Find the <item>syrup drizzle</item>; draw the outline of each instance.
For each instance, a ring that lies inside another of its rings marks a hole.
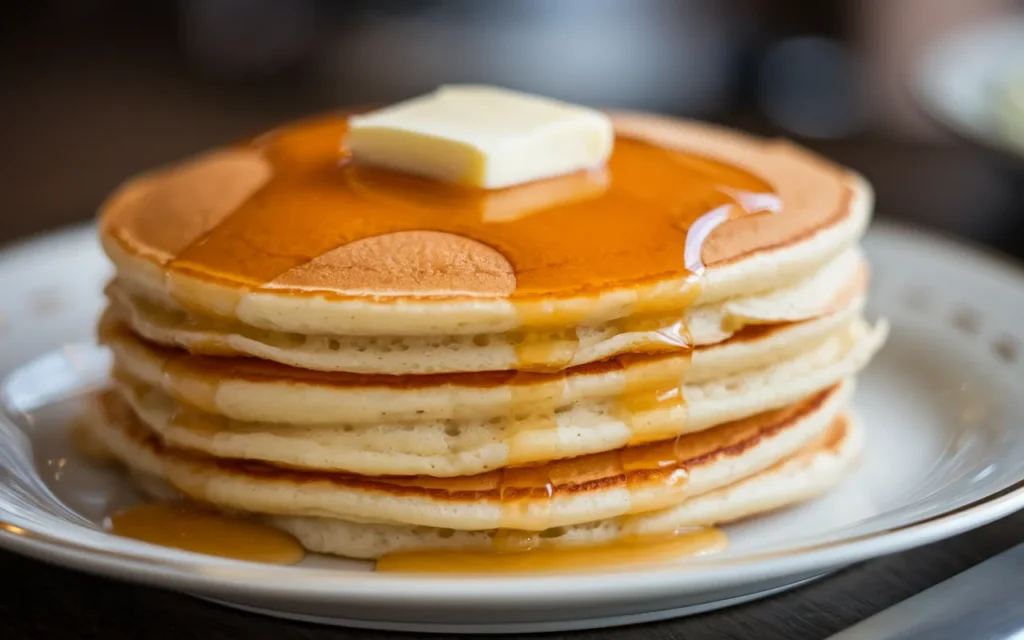
[[[642,485],[637,484],[638,472],[649,468],[652,461],[633,446],[671,438],[677,445],[688,414],[683,384],[695,347],[684,314],[699,297],[705,268],[701,253],[705,241],[715,228],[736,217],[778,210],[778,201],[769,194],[733,193],[733,202],[714,207],[687,227],[684,258],[688,275],[672,298],[677,306],[669,313],[663,312],[666,296],[640,295],[631,313],[616,322],[621,333],[654,333],[654,340],[674,353],[672,373],[658,384],[643,383],[640,379],[627,377],[627,383],[612,413],[630,429],[630,446],[615,453],[616,473],[625,476],[633,513],[642,512],[663,506],[664,501],[648,505]],[[541,459],[534,448],[546,445],[547,459],[558,459],[559,428],[556,411],[565,404],[559,396],[539,406],[526,393],[513,391],[507,415],[513,426],[507,439],[508,464],[515,465],[520,461]],[[536,370],[546,363],[558,363],[557,370],[564,371],[580,346],[574,329],[569,329],[557,340],[535,341],[522,344],[517,352],[520,369]],[[537,548],[541,540],[536,532],[500,532],[492,539],[494,551]],[[657,460],[657,466],[675,467],[663,484],[678,491],[680,502],[684,499],[688,473],[677,453],[671,459]],[[546,507],[537,510],[551,513],[554,487],[550,478],[535,474],[529,476],[547,497]],[[506,500],[504,489],[507,475],[502,475],[502,522],[513,517],[521,508],[517,503]],[[536,412],[532,421],[523,421],[520,416],[528,406]],[[618,358],[626,369],[637,356],[625,355]],[[660,429],[653,429],[647,424],[660,413]],[[544,438],[531,437],[530,429],[544,432]],[[666,412],[671,416],[670,420],[663,419]]]

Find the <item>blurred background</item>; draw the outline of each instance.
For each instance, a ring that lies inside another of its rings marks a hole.
[[[1024,161],[952,137],[917,104],[912,76],[922,53],[934,42],[971,24],[1022,16],[1024,5],[1010,0],[350,0],[41,0],[0,3],[0,188],[0,241],[89,219],[106,193],[130,174],[260,130],[286,119],[349,104],[399,100],[446,82],[483,81],[600,106],[635,108],[707,119],[759,133],[788,136],[862,172],[876,185],[878,216],[945,230],[1024,258]]]

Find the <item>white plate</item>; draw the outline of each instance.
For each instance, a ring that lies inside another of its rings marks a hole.
[[[1010,71],[1024,72],[1024,17],[983,23],[945,37],[929,47],[916,69],[913,86],[918,100],[924,109],[950,132],[971,142],[999,152],[1019,161],[1024,160],[1024,147],[1008,139],[994,122],[991,110],[992,94]]]
[[[89,342],[107,269],[88,228],[39,239],[0,256],[0,304],[6,323],[0,342],[0,365],[6,372],[34,355],[45,354],[13,371],[1,388],[10,424],[0,424],[0,524],[0,547],[63,565],[112,577],[166,587],[274,615],[364,627],[427,631],[522,632],[606,626],[691,614],[766,595],[852,563],[945,538],[1002,517],[1024,506],[1024,323],[1024,272],[974,250],[910,230],[876,223],[865,241],[875,271],[870,313],[890,317],[893,328],[889,343],[862,377],[855,406],[867,423],[869,442],[863,465],[831,495],[794,509],[727,528],[732,545],[720,555],[647,568],[597,575],[497,576],[409,576],[371,573],[368,564],[314,557],[295,567],[270,567],[189,554],[110,536],[97,525],[106,512],[136,498],[116,473],[91,468],[77,458],[66,437],[77,394],[104,379],[106,356]]]

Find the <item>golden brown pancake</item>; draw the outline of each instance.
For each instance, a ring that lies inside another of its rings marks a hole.
[[[518,217],[504,209],[494,217],[491,200],[516,194],[477,191],[364,167],[352,161],[344,145],[347,117],[337,113],[288,125],[232,147],[139,177],[121,187],[103,206],[100,229],[103,243],[121,273],[157,297],[169,295],[200,315],[237,317],[256,326],[301,332],[330,328],[326,333],[376,333],[375,319],[393,317],[386,329],[412,334],[422,331],[426,314],[442,333],[471,334],[486,326],[503,330],[516,327],[568,327],[631,315],[669,312],[698,299],[724,299],[747,287],[769,289],[806,272],[854,241],[866,220],[871,191],[854,174],[790,145],[728,133],[705,125],[626,114],[617,119],[618,140],[602,176],[580,174],[556,179],[542,190],[526,185],[541,200]],[[751,279],[741,263],[774,263],[767,280]]]
[[[287,366],[276,362],[245,357],[220,357],[190,354],[177,349],[141,340],[113,315],[108,313],[102,316],[98,333],[100,343],[144,353],[144,357],[164,371],[168,390],[178,386],[194,389],[215,383],[234,381],[253,383],[307,385],[359,392],[387,390],[394,391],[446,388],[484,390],[502,387],[531,388],[569,384],[576,378],[606,374],[632,372],[626,382],[638,389],[645,384],[656,386],[678,382],[681,374],[689,374],[694,365],[688,356],[676,354],[625,354],[551,373],[523,371],[495,371],[408,375],[362,374],[339,371],[319,371]],[[695,347],[693,356],[699,359],[705,354],[785,337],[788,333],[798,334],[804,347],[811,347],[856,317],[847,313],[834,323],[827,317],[814,321],[792,322],[746,327],[724,343]],[[789,355],[797,350],[769,351],[774,361]],[[735,368],[753,368],[766,363],[761,358]],[[698,371],[693,379],[706,380],[711,377]],[[201,407],[210,410],[210,403],[201,402]]]
[[[269,522],[292,533],[309,551],[360,558],[385,558],[390,568],[400,559],[403,571],[411,558],[392,555],[421,552],[434,559],[434,570],[451,572],[462,558],[461,553],[504,553],[533,548],[547,551],[604,545],[627,539],[632,543],[620,552],[648,559],[648,549],[643,542],[659,547],[661,542],[708,527],[729,523],[812,499],[833,487],[858,461],[863,445],[863,426],[844,413],[824,432],[793,455],[743,480],[689,499],[669,509],[550,529],[540,532],[490,530],[464,531],[418,526],[361,522],[333,518],[302,516],[270,516]],[[158,499],[176,500],[181,495],[167,484],[157,469],[140,464],[141,456],[124,455],[124,463],[134,470],[143,491]],[[546,557],[560,567],[562,557]],[[677,559],[670,553],[666,560]]]
[[[410,562],[438,571],[459,573],[466,551],[480,559],[490,573],[498,571],[496,555],[528,548],[557,552],[625,541],[632,542],[618,552],[639,562],[651,560],[646,545],[657,545],[678,535],[722,533],[706,528],[727,524],[809,500],[834,487],[858,461],[863,445],[863,427],[846,415],[841,415],[827,431],[793,455],[746,479],[686,500],[669,509],[548,530],[540,533],[488,531],[455,531],[424,527],[355,522],[329,518],[281,516],[271,518],[271,522],[293,534],[311,551],[361,558],[385,558],[385,567],[410,571]],[[560,553],[540,556],[539,560],[555,565],[555,570],[562,566]],[[677,552],[660,560],[679,560]],[[540,569],[537,562],[529,562],[525,568]],[[590,564],[599,569],[605,566],[598,560]],[[408,557],[409,553],[420,554],[417,559]]]
[[[572,331],[525,334],[519,331],[467,336],[367,336],[303,335],[255,328],[240,322],[196,316],[180,308],[169,308],[132,290],[131,285],[119,278],[107,285],[108,313],[120,319],[144,339],[160,344],[178,347],[195,354],[226,356],[245,355],[305,369],[396,375],[520,370],[531,363],[544,370],[578,366],[629,354],[679,353],[728,341],[746,328],[809,320],[846,311],[863,305],[867,286],[867,268],[860,251],[850,249],[792,287],[751,296],[732,298],[722,304],[692,307],[674,317],[635,319],[575,327]]]
[[[776,185],[733,164],[671,149],[654,136],[630,135],[629,125],[623,125],[608,167],[608,188],[590,200],[546,209],[544,215],[492,226],[479,219],[479,208],[492,194],[355,166],[345,149],[346,117],[339,115],[282,127],[229,151],[219,152],[154,177],[136,196],[113,201],[105,211],[103,231],[131,251],[148,254],[172,270],[215,278],[234,285],[310,290],[337,295],[378,295],[396,291],[442,299],[468,291],[487,296],[566,296],[596,289],[629,286],[690,274],[681,257],[686,248],[686,230],[700,216],[720,206],[779,209],[777,215],[741,217],[723,222],[704,241],[702,256],[706,266],[721,265],[759,251],[793,242],[846,216],[852,190],[842,169],[806,155],[795,163],[787,153],[799,153],[782,144],[751,142],[746,149],[782,165],[771,169]],[[597,228],[598,243],[582,243],[579,236]],[[732,145],[708,145],[727,156]]]
[[[475,474],[513,464],[528,464],[585,455],[694,432],[784,406],[857,374],[885,338],[884,324],[873,329],[849,315],[844,322],[821,321],[762,330],[712,350],[696,351],[692,365],[683,358],[624,358],[557,374],[512,376],[365,376],[317,374],[247,359],[198,357],[148,346],[115,325],[104,338],[114,351],[114,384],[146,424],[173,445],[223,457],[259,460],[302,468],[344,471],[368,475],[420,474],[441,477]],[[691,373],[704,377],[704,383],[691,382]]]
[[[156,461],[156,475],[165,475],[176,488],[192,498],[226,508],[294,515],[322,514],[335,517],[469,529],[501,527],[538,530],[613,516],[667,508],[685,499],[744,478],[792,454],[824,432],[841,411],[851,391],[850,385],[838,385],[796,404],[702,432],[662,442],[561,461],[455,478],[411,477],[375,477],[296,470],[260,462],[220,459],[166,447],[136,416],[116,393],[99,395],[96,418],[101,439],[122,458],[123,447],[143,447]]]

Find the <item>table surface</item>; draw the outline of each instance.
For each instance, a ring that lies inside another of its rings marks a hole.
[[[0,242],[87,218],[95,205],[117,181],[134,171],[258,129],[299,109],[294,93],[276,102],[264,96],[258,102],[183,86],[179,76],[136,64],[110,49],[103,65],[90,63],[86,55],[92,48],[51,60],[43,43],[6,52],[22,61],[38,59],[41,68],[27,63],[0,68],[0,81],[10,99],[0,100],[0,124],[18,124],[2,134],[7,162],[0,174],[0,188],[8,214],[0,216]],[[65,638],[228,638],[272,636],[279,639],[358,638],[407,638],[416,636],[315,626],[238,612],[179,594],[93,577],[0,552],[0,573],[14,587],[0,601],[0,638],[59,640]],[[1024,540],[1023,512],[946,541],[856,565],[806,586],[756,602],[689,618],[606,630],[548,635],[542,637],[602,639],[661,638],[824,638]],[[1024,258],[1024,180],[1018,172],[963,146],[945,143],[861,139],[814,143],[819,151],[861,171],[875,185],[879,207],[895,218],[941,228]],[[81,125],[116,121],[119,135],[110,137],[105,127]],[[67,104],[75,104],[76,118],[65,117]],[[61,153],[38,140],[60,144]]]

